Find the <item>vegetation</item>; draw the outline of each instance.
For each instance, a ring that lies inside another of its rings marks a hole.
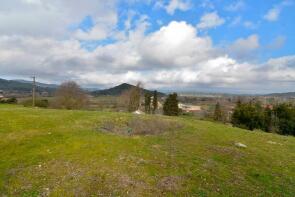
[[[275,105],[272,110],[269,106],[264,108],[261,104],[257,102],[255,103],[251,102],[245,103],[238,102],[232,116],[232,124],[238,127],[248,129],[250,130],[259,129],[263,130],[267,132],[274,132],[285,135],[295,135],[295,106],[291,104],[285,104],[287,103],[279,104]]]
[[[147,114],[151,113],[151,97],[150,93],[145,93],[145,113],[149,113]]]
[[[1,99],[0,97],[0,103],[5,104],[16,104],[18,102],[16,98],[14,97],[13,97],[6,99]]]
[[[120,113],[62,110],[26,108],[13,105],[0,105],[0,196],[127,196],[287,196],[294,196],[295,190],[295,167],[294,163],[295,153],[295,138],[260,132],[252,132],[216,123],[196,120],[189,117],[174,117],[145,115],[138,117],[128,113]],[[128,125],[141,131],[141,126],[136,124],[144,124],[144,128],[149,126],[154,119],[158,120],[158,131],[166,131],[149,135],[123,135],[104,131],[103,126],[108,120],[118,128]],[[182,126],[172,129],[166,128],[171,122]],[[236,141],[245,144],[248,148],[240,148],[235,146]]]
[[[57,91],[56,96],[56,100],[55,107],[59,108],[68,109],[80,109],[86,106],[88,102],[88,100],[87,96],[80,86],[73,81],[69,81],[61,84]]]
[[[224,119],[220,103],[218,101],[215,107],[214,116],[214,120],[217,121],[223,121]]]
[[[35,102],[35,106],[37,107],[44,108],[48,108],[49,106],[49,101],[46,99],[36,99]],[[32,99],[29,99],[22,101],[23,106],[28,107],[32,107]]]
[[[0,90],[7,91],[13,91],[30,93],[32,90],[32,82],[26,81],[7,80],[3,79],[0,78]],[[37,92],[48,92],[49,94],[54,92],[56,89],[56,87],[52,85],[48,84],[37,83]]]
[[[107,89],[94,91],[90,93],[94,96],[119,96],[123,94],[125,92],[131,89],[137,87],[135,86],[130,84],[124,83],[117,86]],[[140,90],[142,94],[142,96],[147,93],[152,94],[153,92],[149,90],[142,88],[140,88]],[[165,96],[165,94],[163,93],[159,93],[160,96]]]
[[[136,87],[134,87],[127,91],[127,94],[126,92],[128,99],[128,110],[129,112],[133,112],[139,109],[140,103],[141,89],[140,85],[142,84],[138,83]]]
[[[155,114],[157,109],[158,109],[158,92],[155,90],[153,93],[153,98],[152,103],[153,107],[152,110],[153,114]]]
[[[175,93],[168,95],[168,97],[165,101],[163,107],[164,115],[173,116],[178,116],[179,114],[179,109],[178,105],[177,94]]]

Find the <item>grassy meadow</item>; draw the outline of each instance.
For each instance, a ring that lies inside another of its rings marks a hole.
[[[156,118],[176,122],[181,126],[176,129],[154,135],[123,135],[105,131],[101,128],[105,121],[111,122],[117,126],[123,125],[136,115],[125,113],[103,112],[89,111],[75,111],[25,108],[17,105],[0,105],[0,196],[166,196],[295,196],[295,138],[260,132],[253,132],[227,126],[222,124],[196,120],[189,117],[171,117],[157,116]],[[245,144],[248,148],[241,148],[234,145],[238,142]],[[142,115],[142,119],[152,119],[154,116]]]

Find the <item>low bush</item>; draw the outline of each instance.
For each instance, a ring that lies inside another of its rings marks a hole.
[[[0,103],[5,104],[16,104],[17,103],[17,99],[14,97],[10,97],[12,98],[4,99],[0,99]]]
[[[35,106],[37,107],[44,108],[48,108],[49,104],[49,101],[46,99],[37,99],[35,102]],[[29,100],[26,100],[22,102],[23,106],[27,107],[31,107],[33,103],[32,104],[32,99],[27,99]]]

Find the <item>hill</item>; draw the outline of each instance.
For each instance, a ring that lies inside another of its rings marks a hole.
[[[282,97],[286,98],[295,97],[295,92],[288,92],[286,93],[274,93],[265,95],[265,96],[278,97]]]
[[[90,93],[95,96],[118,96],[122,94],[124,92],[136,86],[128,84],[126,83],[124,83],[119,85],[108,89],[94,91]],[[153,93],[153,91],[141,88],[141,91],[143,94],[148,93]],[[158,95],[161,96],[165,96],[165,94],[160,92],[158,92]]]
[[[187,117],[171,117],[146,115],[140,116],[124,113],[120,113],[85,111],[74,111],[24,108],[17,106],[0,105],[0,196],[294,196],[295,190],[295,138],[260,132],[253,132],[231,127],[221,124],[197,120]],[[151,119],[155,124],[150,124],[148,130],[171,128],[162,133],[154,133],[150,135],[140,135],[135,133],[134,123],[141,123]],[[126,123],[130,123],[127,135],[111,132],[125,127]],[[245,144],[247,148],[242,148],[235,146],[236,141]],[[162,124],[161,121],[169,121],[174,124]]]
[[[27,81],[23,80],[10,80],[0,79],[0,90],[7,91],[27,92],[31,92],[32,90],[32,82]],[[47,92],[52,93],[56,90],[57,86],[56,85],[40,83],[36,83],[37,91],[38,92]]]

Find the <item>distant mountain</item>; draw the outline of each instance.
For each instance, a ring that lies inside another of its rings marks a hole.
[[[124,92],[130,89],[135,87],[135,86],[130,84],[124,83],[122,84],[108,89],[100,90],[99,90],[91,92],[92,95],[97,96],[118,96],[122,94]],[[153,93],[153,91],[141,88],[141,92],[144,94],[145,93]],[[160,97],[165,96],[165,94],[160,92],[158,92],[158,94]]]
[[[288,92],[286,93],[274,93],[265,95],[265,96],[280,97],[290,98],[291,97],[295,97],[295,92]]]
[[[0,90],[7,91],[26,92],[31,92],[32,88],[32,82],[27,81],[23,80],[10,80],[0,79]],[[58,86],[57,85],[38,83],[36,83],[36,91],[39,92],[46,92],[51,93],[55,92],[55,91]]]
[[[55,84],[48,84],[36,82],[36,85],[40,87],[50,88],[54,88],[55,89],[59,87],[59,85]],[[23,83],[32,84],[32,81],[22,80],[12,80],[14,81]]]

